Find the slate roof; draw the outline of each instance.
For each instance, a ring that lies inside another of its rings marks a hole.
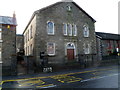
[[[120,40],[120,35],[118,34],[107,33],[101,32],[96,32],[96,35],[100,37],[102,38],[100,39],[108,40],[106,39],[113,40]]]
[[[13,25],[17,25],[16,18],[5,16],[0,16],[0,24],[6,24]]]

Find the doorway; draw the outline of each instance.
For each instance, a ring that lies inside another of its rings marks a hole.
[[[75,58],[75,45],[72,43],[68,43],[67,46],[67,59],[70,60],[74,60]]]

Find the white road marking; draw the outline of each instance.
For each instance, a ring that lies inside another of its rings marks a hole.
[[[88,79],[84,80],[81,80],[81,82],[92,81],[90,80],[95,80],[108,77],[115,76],[119,74],[113,74],[111,75],[105,76],[93,78]]]
[[[56,85],[52,85],[52,86],[40,87],[43,88],[50,88],[58,86]]]

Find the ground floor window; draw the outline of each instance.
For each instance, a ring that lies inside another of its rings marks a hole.
[[[51,56],[54,55],[55,55],[55,43],[50,42],[48,43],[47,44],[47,54]]]
[[[90,54],[91,47],[90,44],[86,43],[84,45],[84,53],[86,54]]]

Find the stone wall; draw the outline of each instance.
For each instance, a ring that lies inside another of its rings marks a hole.
[[[13,73],[14,72],[15,72],[15,67],[14,69],[12,68],[17,66],[16,65],[16,26],[14,26],[10,25],[10,28],[7,28],[8,25],[2,25],[2,41],[3,39],[2,48],[2,67],[3,75],[9,75]]]

